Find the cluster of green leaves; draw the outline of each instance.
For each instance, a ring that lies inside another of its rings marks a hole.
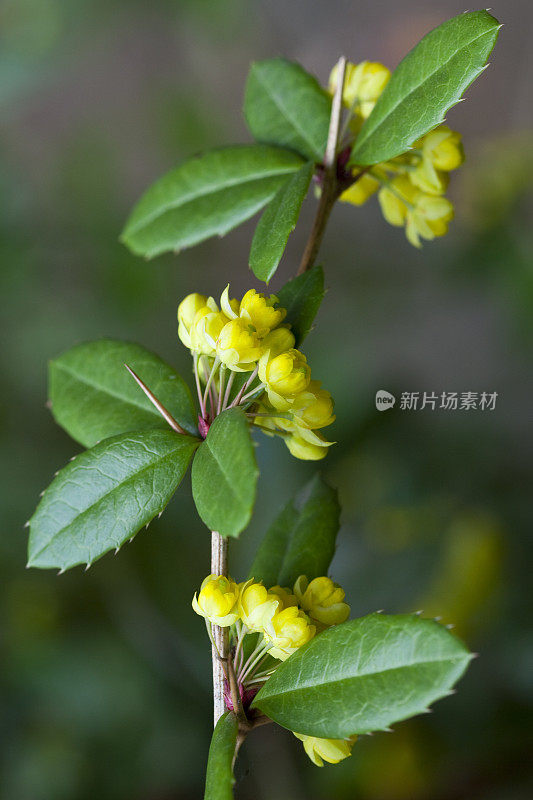
[[[189,388],[177,372],[156,355],[137,344],[105,339],[76,346],[49,363],[49,403],[56,421],[80,444],[88,448],[57,473],[30,520],[29,566],[65,570],[80,564],[90,565],[108,551],[117,550],[162,511],[174,495],[192,459],[192,493],[199,515],[208,528],[227,536],[237,537],[250,521],[254,505],[258,472],[248,421],[240,408],[228,409],[216,418],[203,442],[198,436],[197,417]],[[298,342],[306,337],[324,294],[322,269],[318,266],[285,284],[280,294]],[[185,434],[173,432],[124,367],[126,363],[134,370],[184,430]]]
[[[257,278],[268,283],[279,265],[290,234],[295,226],[315,169],[323,161],[327,139],[332,99],[315,78],[296,63],[279,58],[253,63],[247,80],[243,111],[248,128],[257,144],[232,146],[206,153],[187,161],[157,181],[145,194],[134,209],[123,231],[122,240],[134,253],[150,258],[166,251],[177,252],[216,234],[223,235],[266,207],[259,221],[252,241],[249,264]],[[427,34],[400,63],[372,112],[366,120],[352,148],[350,165],[363,167],[386,161],[407,151],[415,141],[442,122],[449,108],[459,102],[464,91],[483,70],[495,43],[500,25],[487,11],[481,10],[458,15]]]
[[[452,692],[452,687],[465,671],[472,656],[461,641],[437,621],[414,614],[390,615],[373,613],[362,618],[351,620],[320,633],[279,666],[257,695],[252,706],[285,728],[303,734],[324,738],[347,738],[353,735],[388,730],[392,724],[428,710],[429,705]],[[250,569],[250,577],[264,580],[266,585],[291,585],[301,573],[311,578],[327,574],[335,548],[340,510],[336,491],[317,474],[285,507],[266,533]],[[219,721],[214,733],[209,755],[205,800],[231,797],[232,776],[231,763],[237,727],[229,714]]]

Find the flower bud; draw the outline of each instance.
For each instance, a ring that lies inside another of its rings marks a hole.
[[[314,461],[323,459],[327,455],[328,449],[328,443],[324,441],[321,445],[314,444],[307,441],[298,434],[294,433],[284,438],[285,443],[291,454],[295,457],[302,460],[312,460]]]
[[[347,740],[341,739],[330,739],[308,736],[294,732],[294,735],[303,742],[305,752],[314,764],[320,767],[324,766],[324,761],[333,764],[337,763],[351,755],[351,750],[357,738],[358,737],[354,736]]]
[[[207,304],[198,310],[193,320],[190,330],[190,348],[194,353],[214,357],[216,353],[216,340],[220,332],[228,320],[225,314],[219,310],[213,298],[208,298]]]
[[[272,645],[269,650],[269,654],[278,659],[284,661],[300,647],[312,639],[316,631],[316,627],[311,624],[306,614],[296,606],[290,606],[273,615],[264,628],[264,639]]]
[[[304,354],[293,348],[270,359],[268,353],[264,354],[259,363],[259,378],[266,386],[270,402],[279,410],[285,410],[291,405],[283,403],[285,398],[291,399],[300,392],[306,389],[309,383],[311,372]]]
[[[448,126],[442,125],[425,135],[421,141],[423,154],[423,158],[431,161],[433,165],[436,169],[448,172],[457,168],[464,162],[464,153],[461,134],[451,130]]]
[[[185,346],[190,349],[191,347],[190,331],[195,317],[198,311],[206,306],[207,298],[203,295],[197,293],[193,293],[185,297],[178,307],[177,315],[178,321],[178,334],[180,339]]]
[[[311,380],[307,389],[296,396],[292,405],[291,410],[296,424],[311,429],[318,429],[330,425],[335,419],[333,412],[333,400],[330,393],[326,390],[322,389],[319,381]]]
[[[343,93],[343,102],[346,107],[352,108],[364,118],[368,117],[381,93],[390,79],[391,73],[385,66],[377,62],[364,61],[356,65],[349,62],[346,65]],[[337,84],[338,70],[336,65],[331,73],[329,81],[329,90],[333,95]]]
[[[420,238],[431,240],[436,237],[445,235],[448,229],[449,222],[453,219],[454,211],[452,203],[446,198],[420,193],[414,210],[408,214],[406,228],[406,235],[411,244],[417,247],[421,247]]]
[[[179,304],[177,314],[178,321],[186,326],[187,329],[190,329],[195,316],[198,311],[207,304],[207,297],[201,294],[195,293],[191,293],[185,297],[183,301]]]
[[[288,350],[294,348],[295,342],[295,338],[291,331],[285,327],[279,327],[268,333],[263,339],[261,344],[264,353],[269,352],[269,357],[273,358]]]
[[[318,577],[309,582],[305,575],[301,575],[294,584],[294,593],[298,600],[299,605],[306,611],[312,620],[327,626],[336,625],[346,621],[350,612],[350,606],[344,602],[345,592],[340,586],[327,577]]]
[[[253,369],[262,352],[258,338],[253,327],[245,319],[237,318],[226,323],[219,333],[216,344],[216,352],[221,361],[234,372],[245,372]]]
[[[421,246],[420,238],[431,240],[437,236],[443,236],[447,231],[449,222],[453,217],[453,206],[450,201],[443,197],[433,195],[423,192],[414,185],[407,176],[402,175],[395,178],[388,187],[382,189],[379,194],[380,205],[385,218],[390,224],[400,226],[406,224],[406,235],[411,244],[417,247]]]
[[[403,226],[406,220],[410,204],[414,204],[415,199],[418,193],[418,189],[410,182],[407,176],[401,175],[390,181],[390,186],[384,187],[380,190],[378,197],[383,215],[390,224],[396,226]]]
[[[262,584],[251,579],[239,585],[238,613],[242,621],[250,631],[257,632],[263,631],[265,627],[279,608],[280,602],[279,598],[275,594],[270,594]]]
[[[447,126],[443,125],[427,134],[413,146],[421,151],[421,157],[415,169],[410,172],[409,176],[413,184],[425,192],[432,194],[443,194],[447,187],[448,181],[447,173],[461,165],[465,159],[460,134],[451,130]]]
[[[280,602],[279,610],[289,607],[298,605],[298,600],[295,594],[288,588],[282,587],[278,585],[269,588],[269,593],[274,595],[279,598]]]
[[[434,165],[428,160],[422,160],[409,174],[409,178],[413,185],[425,192],[434,195],[441,195],[446,191],[449,181],[449,177],[445,172],[435,169]]]
[[[239,617],[237,605],[239,596],[239,586],[230,578],[210,574],[203,580],[199,595],[194,595],[192,606],[195,612],[207,619],[212,623],[222,627],[232,626]]]
[[[282,308],[273,308],[279,299],[274,295],[267,297],[253,289],[249,289],[243,297],[240,304],[240,316],[251,324],[256,330],[257,334],[260,338],[264,336],[272,329],[276,327],[280,324],[286,315],[286,309]]]

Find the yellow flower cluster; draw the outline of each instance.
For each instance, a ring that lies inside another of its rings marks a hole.
[[[178,334],[183,344],[190,349],[195,359],[195,369],[201,359],[200,379],[208,382],[208,376],[220,366],[222,370],[228,369],[233,373],[246,372],[251,373],[242,402],[252,403],[253,423],[268,434],[282,436],[291,454],[305,460],[318,460],[324,457],[331,442],[326,440],[318,431],[334,421],[333,402],[330,393],[321,388],[320,382],[311,379],[311,370],[303,353],[295,347],[295,338],[288,325],[282,323],[286,316],[286,309],[279,307],[276,295],[268,297],[252,289],[246,292],[241,301],[229,298],[229,285],[220,297],[220,309],[213,298],[195,293],[188,295],[180,304],[178,310]],[[213,380],[217,391],[222,392],[219,378]],[[218,408],[222,410],[226,404],[218,403]]]
[[[406,236],[412,245],[421,247],[421,239],[431,240],[446,233],[453,214],[453,204],[444,196],[449,182],[449,172],[463,164],[464,156],[460,134],[442,124],[418,140],[408,152],[389,161],[374,166],[341,195],[340,200],[359,206],[366,202],[370,196],[379,191],[378,199],[385,219],[392,225],[405,226]],[[349,127],[352,134],[356,137],[364,121],[370,114],[390,77],[390,71],[382,64],[364,61],[357,65],[347,63],[343,93],[343,103],[350,111],[351,116]],[[334,93],[337,81],[337,67],[330,74],[329,90]],[[355,169],[354,176],[361,170]]]
[[[231,627],[239,619],[250,633],[262,634],[268,653],[278,660],[285,660],[300,647],[312,639],[318,631],[345,621],[349,614],[349,606],[344,602],[345,592],[328,577],[318,577],[309,582],[305,576],[300,576],[295,583],[293,589],[276,586],[268,589],[252,578],[238,585],[230,578],[210,574],[203,582],[198,596],[194,595],[192,606],[195,612],[214,624],[224,627]]]
[[[345,622],[350,612],[350,607],[344,600],[344,590],[326,576],[309,581],[305,575],[300,575],[293,587],[273,586],[269,589],[252,578],[239,584],[221,575],[208,575],[202,583],[199,594],[194,596],[191,607],[209,623],[232,629],[233,666],[243,698],[247,696],[244,689],[253,697],[262,683],[275,671],[275,666],[258,673],[267,655],[282,662],[327,627]],[[346,739],[324,739],[293,732],[303,743],[305,751],[313,763],[320,767],[324,766],[324,761],[335,764],[350,755],[356,736]],[[243,638],[248,634],[259,634],[259,640],[247,661],[243,664]]]
[[[230,578],[211,574],[202,583],[199,593],[194,595],[192,606],[195,612],[205,618],[209,630],[209,623],[230,628],[231,654],[234,671],[242,698],[253,697],[263,683],[276,669],[275,661],[265,669],[265,658],[270,657],[282,662],[327,627],[345,622],[351,610],[346,602],[344,590],[327,577],[318,577],[310,581],[303,575],[299,576],[292,588],[275,586],[268,589],[260,582],[256,582],[253,578],[238,584]],[[323,766],[324,762],[337,763],[351,755],[351,749],[357,737],[345,739],[328,739],[309,736],[293,732],[300,739],[309,758],[318,766]],[[255,648],[244,663],[243,655],[243,638],[248,634],[259,635]]]

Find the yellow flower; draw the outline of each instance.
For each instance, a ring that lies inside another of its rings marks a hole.
[[[306,576],[300,575],[294,585],[294,593],[298,600],[299,605],[307,612],[312,620],[327,626],[336,625],[346,621],[350,612],[350,606],[344,602],[345,592],[340,586],[327,577],[318,577],[309,582]]]
[[[443,171],[436,170],[430,161],[422,160],[409,174],[409,178],[413,185],[425,192],[434,195],[442,195],[446,191],[449,181],[449,176]]]
[[[195,593],[192,603],[193,611],[207,619],[212,623],[222,627],[227,627],[233,625],[239,616],[237,605],[239,594],[239,586],[230,578],[210,574],[203,580],[198,598]]]
[[[306,614],[296,606],[290,606],[273,615],[266,625],[263,633],[265,640],[271,644],[269,654],[278,659],[284,661],[294,652],[313,638],[316,631],[315,625],[311,624]]]
[[[261,343],[264,354],[268,351],[270,358],[273,358],[288,350],[294,348],[295,342],[295,337],[287,327],[279,327],[269,333],[263,338]]]
[[[415,186],[431,194],[441,194],[446,190],[448,182],[448,172],[460,166],[464,160],[464,153],[461,142],[461,135],[451,130],[446,126],[441,126],[422,137],[414,146],[422,152],[418,165],[408,175]]]
[[[326,390],[322,389],[319,381],[311,380],[307,389],[296,396],[291,407],[295,423],[300,426],[311,429],[317,429],[325,427],[333,423],[335,416],[333,413],[333,400],[330,393]]]
[[[286,399],[291,400],[297,394],[306,389],[310,381],[310,370],[305,355],[296,349],[292,348],[270,359],[268,352],[263,355],[259,362],[259,378],[266,386],[268,396],[271,403],[278,410],[287,410],[290,406]]]
[[[298,601],[296,595],[288,588],[282,587],[278,585],[269,588],[269,593],[275,595],[279,598],[280,602],[280,610],[289,607],[298,605]]]
[[[464,161],[464,153],[461,134],[451,130],[448,126],[442,125],[425,135],[415,147],[422,145],[423,155],[424,159],[430,160],[435,168],[447,172],[455,169],[461,165]]]
[[[206,305],[202,307],[196,312],[189,330],[190,344],[189,344],[191,351],[200,355],[204,355],[212,357],[216,355],[216,340],[220,332],[228,320],[225,314],[219,310],[215,301],[210,297],[207,301]]]
[[[347,202],[357,206],[363,205],[380,187],[379,181],[371,175],[364,174],[351,186],[341,194],[339,198],[341,202]]]
[[[253,289],[249,289],[245,294],[240,303],[240,316],[256,328],[257,334],[260,338],[264,336],[272,329],[278,326],[283,320],[286,315],[286,309],[282,308],[273,308],[279,299],[274,295],[267,297]]]
[[[350,62],[346,64],[345,78],[343,90],[343,102],[346,107],[352,108],[365,119],[369,116],[383,90],[390,79],[391,73],[385,66],[377,62],[364,61],[356,65]],[[336,65],[331,73],[329,81],[329,90],[333,94],[336,88],[338,71]]]
[[[382,212],[387,222],[395,226],[401,226],[405,224],[410,204],[414,206],[415,199],[420,191],[410,182],[408,177],[404,175],[400,175],[392,180],[389,186],[383,187],[379,193],[379,200]]]
[[[421,247],[420,238],[430,240],[446,234],[449,222],[453,219],[454,213],[452,202],[443,197],[431,196],[423,193],[417,200],[415,209],[412,213],[408,214],[406,228],[406,235],[411,244],[417,247]]]
[[[254,328],[242,318],[235,318],[225,324],[219,333],[216,343],[216,352],[221,361],[233,371],[244,372],[253,370],[256,362],[261,356],[261,348]]]
[[[297,458],[303,460],[310,460],[314,461],[323,459],[327,455],[329,443],[324,441],[320,444],[311,443],[296,433],[292,433],[291,435],[284,438],[285,443],[292,455]],[[317,438],[320,442],[322,438],[317,435]]]
[[[294,735],[303,742],[304,748],[306,753],[314,764],[320,767],[324,766],[324,761],[334,764],[337,763],[351,755],[351,750],[357,738],[358,737],[354,736],[347,740],[341,739],[328,739],[303,735],[294,732]]]
[[[280,605],[280,599],[274,594],[269,593],[265,587],[260,583],[254,582],[253,578],[239,585],[238,611],[240,618],[249,630],[255,632],[259,632],[263,631],[265,627],[277,611]]]
[[[178,307],[177,316],[179,324],[178,329],[178,334],[180,339],[186,347],[190,348],[190,330],[197,312],[202,308],[206,306],[207,300],[206,296],[196,293],[191,293],[185,297]]]
[[[406,235],[411,244],[417,247],[421,247],[420,238],[431,240],[437,236],[443,236],[447,231],[449,222],[453,217],[453,207],[449,200],[443,197],[435,196],[425,193],[412,184],[408,177],[404,175],[400,175],[391,181],[390,185],[381,189],[379,193],[379,199],[383,215],[390,224],[397,226],[406,225]]]

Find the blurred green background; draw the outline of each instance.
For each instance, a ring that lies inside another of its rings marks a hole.
[[[175,311],[180,298],[192,290],[218,295],[229,279],[235,292],[257,284],[246,265],[253,224],[179,255],[147,263],[132,256],[116,241],[127,213],[147,185],[180,160],[206,147],[249,140],[239,110],[249,61],[279,54],[299,60],[325,82],[338,54],[394,65],[426,31],[465,8],[463,2],[416,0],[291,1],[211,0],[1,0],[0,11],[2,385],[0,408],[2,523],[0,542],[0,800],[178,800],[201,797],[211,721],[209,654],[204,627],[189,607],[193,592],[208,570],[209,541],[183,486],[163,517],[114,558],[108,554],[87,573],[25,571],[26,534],[22,527],[52,476],[78,448],[54,423],[46,407],[46,361],[77,342],[106,335],[140,341],[189,374],[190,360],[177,338]],[[237,796],[243,800],[520,800],[531,797],[533,639],[531,635],[531,440],[533,304],[531,197],[533,170],[530,51],[531,4],[525,0],[501,0],[492,12],[506,22],[489,69],[449,115],[449,124],[463,132],[468,161],[451,182],[458,215],[447,237],[416,251],[382,220],[375,199],[362,209],[337,208],[322,249],[329,291],[306,349],[314,370],[337,399],[336,445],[321,469],[339,489],[344,511],[332,575],[344,585],[355,614],[417,610],[444,616],[479,654],[455,697],[437,704],[433,714],[398,725],[394,733],[361,738],[351,758],[336,767],[314,768],[292,735],[268,725],[248,738],[238,770]],[[292,460],[281,443],[261,436],[258,457],[262,471],[258,504],[250,529],[231,548],[232,572],[242,579],[262,533],[283,504],[313,474],[314,466]],[[499,395],[493,412],[375,411],[374,394],[378,391],[489,391]],[[293,273],[313,216],[314,201],[310,197],[272,288],[276,288]]]

